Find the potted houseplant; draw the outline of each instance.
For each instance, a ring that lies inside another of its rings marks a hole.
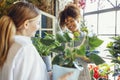
[[[117,36],[110,38],[114,40],[110,42],[107,44],[107,50],[109,51],[110,55],[107,56],[111,57],[111,62],[114,63],[114,67],[115,67],[113,76],[119,76],[120,72],[120,66],[119,68],[120,62],[120,36]]]
[[[74,49],[73,48],[72,42],[72,38],[70,37],[68,33],[64,33],[63,35],[57,34],[56,35],[57,40],[62,44],[63,44],[65,48],[63,48],[65,49],[61,51],[59,55],[58,53],[54,58],[52,62],[53,66],[53,80],[58,80],[58,78],[62,75],[67,73],[68,72],[74,72],[73,75],[74,76],[69,77],[69,80],[77,80],[79,76],[80,72],[83,68],[80,64],[79,66],[78,63],[76,59],[77,56]],[[70,44],[68,45],[71,46],[66,48],[66,45],[64,44]],[[76,69],[77,68],[79,69]]]
[[[109,42],[107,45],[107,49],[110,53],[112,58],[112,62],[120,64],[120,36],[116,36],[118,37],[112,37],[112,38],[114,41]]]
[[[104,61],[101,57],[94,53],[97,53],[94,51],[96,47],[100,46],[101,45],[103,41],[99,39],[96,35],[94,35],[91,37],[88,36],[88,32],[87,27],[86,28],[84,24],[82,28],[81,26],[81,33],[85,33],[86,34],[81,36],[83,37],[79,37],[78,33],[76,32],[75,31],[73,35],[74,37],[75,38],[71,38],[69,35],[69,32],[65,32],[61,35],[62,34],[56,34],[56,39],[61,43],[65,45],[64,51],[61,51],[61,53],[56,55],[53,60],[52,63],[57,65],[53,65],[53,74],[57,74],[57,75],[53,75],[53,79],[55,80],[59,79],[57,77],[61,75],[59,74],[57,73],[63,73],[61,74],[72,71],[75,73],[73,74],[74,76],[69,78],[69,80],[77,80],[79,76],[80,71],[83,70],[83,66],[86,70],[87,68],[87,63],[90,62],[94,62],[95,64],[99,64],[104,63]],[[76,47],[75,45],[75,41],[79,42],[80,40],[80,44]],[[68,71],[69,70],[65,71],[65,68],[66,66],[68,70],[68,66],[70,68],[72,68],[72,70]],[[58,70],[62,72],[56,72],[58,68],[60,69],[64,69],[62,70]],[[77,68],[78,69],[74,71],[73,68]],[[75,75],[77,74],[77,79]],[[67,47],[66,45],[67,43]]]
[[[37,36],[32,38],[33,43],[40,55],[43,59],[47,67],[47,70],[50,71],[51,71],[52,67],[51,60],[51,54],[54,50],[55,48],[60,46],[60,43],[55,39],[54,35],[48,33],[44,33],[46,34],[44,37],[44,38],[39,37],[39,35],[35,35]]]

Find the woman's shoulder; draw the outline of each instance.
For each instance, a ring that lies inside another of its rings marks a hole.
[[[26,36],[17,35],[14,37],[15,41],[16,42],[23,46],[27,45],[31,45],[32,43],[32,42],[31,38]]]
[[[11,46],[9,50],[6,62],[8,64],[13,64],[21,60],[26,60],[27,61],[32,60],[36,60],[34,61],[39,60],[40,62],[41,58],[39,54],[36,49],[32,43],[31,38],[26,37],[22,36],[16,36],[15,39],[15,41]]]
[[[36,57],[34,56],[38,54],[37,53],[37,52],[35,48],[32,43],[29,43],[23,40],[19,41],[19,40],[20,39],[15,39],[18,40],[18,41],[15,41],[12,45],[9,50],[7,59],[9,59],[7,61],[11,63],[11,62],[16,61],[17,58],[17,60],[20,59],[25,58],[31,55],[32,56],[33,56],[32,58]]]

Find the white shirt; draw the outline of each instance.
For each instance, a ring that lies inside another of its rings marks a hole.
[[[31,40],[29,37],[21,36],[17,36],[19,35],[15,36],[15,43],[13,44],[9,50],[6,62],[4,63],[3,67],[0,71],[0,80],[49,80],[47,72],[46,67],[42,59],[37,51],[33,45]]]

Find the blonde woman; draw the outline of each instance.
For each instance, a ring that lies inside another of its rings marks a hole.
[[[46,67],[42,59],[33,45],[31,39],[31,37],[35,35],[35,33],[38,29],[40,25],[39,26],[40,20],[39,12],[38,10],[35,6],[30,3],[26,2],[18,2],[14,4],[9,8],[8,15],[2,16],[0,20],[0,80],[49,80],[49,75],[47,74]],[[62,80],[67,77],[62,77],[60,80],[62,79]]]

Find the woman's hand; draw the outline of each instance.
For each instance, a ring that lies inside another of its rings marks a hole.
[[[71,76],[73,73],[74,72],[69,72],[61,76],[58,80],[67,80],[67,78]],[[50,80],[52,80],[53,77],[51,76],[53,75],[52,72],[53,71],[49,72],[48,73],[50,77]]]
[[[52,71],[48,72],[48,73],[50,77],[50,80],[52,80],[52,74],[53,76]]]
[[[59,80],[67,80],[67,78],[71,76],[73,73],[74,72],[70,72],[60,77]]]

